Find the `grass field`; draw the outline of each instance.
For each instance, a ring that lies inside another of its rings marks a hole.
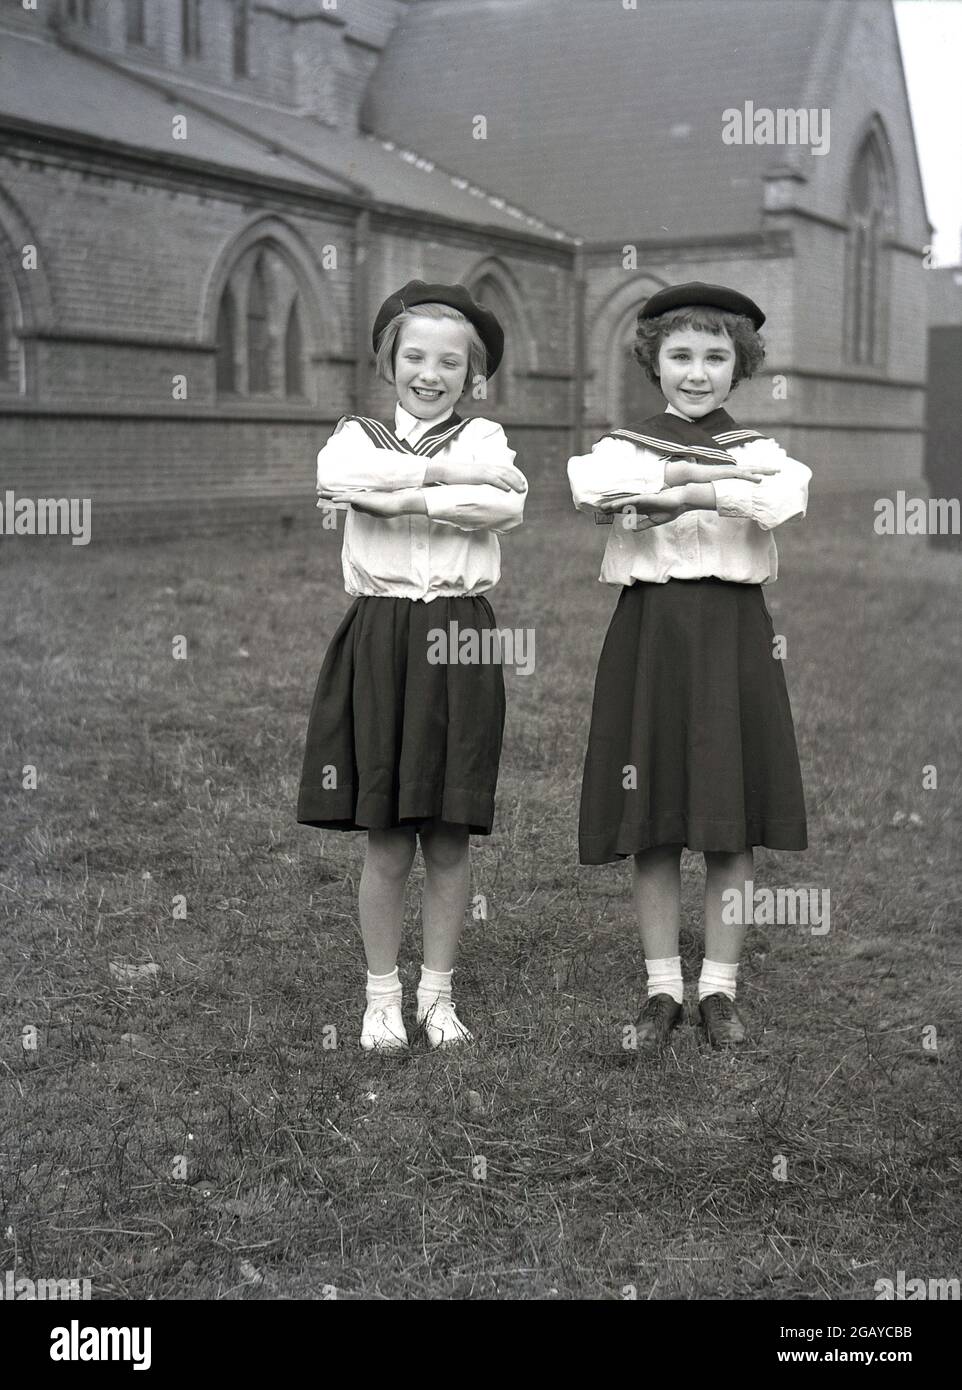
[[[345,610],[336,537],[317,526],[139,545],[2,542],[0,890],[0,1268],[37,1278],[90,1278],[94,1298],[625,1298],[873,1299],[876,1279],[959,1277],[960,1224],[958,700],[962,677],[957,556],[931,553],[923,539],[876,538],[866,498],[817,495],[807,521],[780,534],[782,578],[767,594],[787,658],[809,808],[811,850],[801,855],[756,852],[756,884],[830,889],[831,932],[784,926],[750,929],[740,992],[754,1041],[737,1055],[707,1053],[687,1026],[664,1061],[644,1061],[621,1044],[643,994],[643,957],[631,922],[628,867],[578,868],[577,799],[595,663],[615,594],[595,582],[604,532],[579,517],[548,513],[505,541],[505,579],[492,598],[501,625],[536,629],[535,674],[507,672],[508,720],[495,834],[474,847],[473,875],[491,910],[465,933],[455,998],[479,1041],[468,1053],[373,1059],[357,1049],[364,977],[355,906],[364,840],[297,827],[293,813],[307,713],[325,643]],[[700,964],[700,861],[686,855],[684,962],[690,989]],[[410,1003],[419,959],[415,876],[401,970]],[[923,766],[937,766],[938,789],[923,790]],[[38,788],[22,789],[24,766],[37,766]],[[171,659],[175,636],[187,637],[187,660]]]

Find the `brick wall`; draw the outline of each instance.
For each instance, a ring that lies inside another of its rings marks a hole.
[[[49,301],[46,320],[29,304],[31,369],[26,396],[0,392],[0,452],[3,484],[22,496],[90,496],[97,516],[110,520],[104,534],[158,534],[170,529],[250,522],[292,509],[295,517],[311,517],[314,456],[340,415],[354,408],[356,336],[354,318],[355,213],[300,196],[263,196],[255,203],[228,181],[212,180],[202,191],[155,170],[100,172],[49,150],[26,159],[10,154],[0,165],[2,183],[16,189],[17,233],[1,200],[0,215],[12,275],[23,225],[30,225],[39,250],[39,269],[15,277],[24,297]],[[374,218],[370,255],[372,308],[408,278],[459,281],[481,270],[503,279],[517,306],[517,320],[505,324],[512,348],[499,404],[466,403],[465,411],[503,420],[524,469],[534,478],[555,477],[569,452],[571,274],[563,252],[501,238],[494,254],[487,234],[384,216]],[[302,269],[314,313],[307,317],[306,400],[219,398],[216,389],[214,337],[218,291],[253,226]],[[373,382],[367,409],[389,416],[394,402],[390,386]],[[172,377],[187,377],[187,400],[172,399]],[[323,270],[325,248],[337,248],[337,269]],[[370,359],[367,324],[360,350]]]
[[[104,540],[124,535],[160,535],[268,521],[287,513],[298,524],[319,524],[314,506],[314,459],[335,425],[334,418],[307,420],[241,420],[155,417],[87,418],[0,414],[0,455],[4,460],[2,490],[12,489],[16,497],[91,498],[94,538]],[[531,488],[530,516],[571,504],[564,472],[569,451],[566,431],[522,426],[509,428],[509,439]]]

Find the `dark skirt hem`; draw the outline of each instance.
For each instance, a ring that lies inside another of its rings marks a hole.
[[[738,823],[691,821],[680,815],[652,822],[622,823],[612,845],[610,835],[581,836],[579,842],[579,862],[585,866],[611,863],[658,846],[679,844],[695,852],[739,853],[758,846],[775,850],[804,851],[808,846],[806,822],[797,820]]]
[[[494,797],[479,800],[475,792],[455,793],[449,788],[440,794],[433,785],[425,789],[425,795],[414,797],[410,787],[406,788],[407,796],[396,812],[391,798],[369,796],[356,805],[352,790],[347,789],[334,793],[325,787],[304,785],[301,790],[297,813],[297,823],[316,828],[349,832],[398,828],[414,828],[436,821],[466,826],[472,835],[489,835],[494,827]]]

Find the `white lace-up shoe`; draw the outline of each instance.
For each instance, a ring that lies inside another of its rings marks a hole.
[[[473,1036],[457,1016],[453,1003],[442,1000],[438,1000],[424,1009],[418,1008],[418,1022],[423,1031],[428,1044],[432,1048],[446,1047],[474,1041]]]
[[[370,1051],[395,1052],[402,1051],[408,1047],[408,1040],[399,1003],[382,1003],[376,1002],[367,1006],[364,1016],[360,1041],[362,1049]]]

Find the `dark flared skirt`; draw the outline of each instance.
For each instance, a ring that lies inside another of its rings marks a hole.
[[[468,826],[473,834],[490,834],[506,710],[501,664],[465,664],[427,659],[442,651],[432,631],[482,632],[497,627],[486,597],[438,597],[430,602],[373,596],[357,598],[335,633],[319,674],[308,729],[297,811],[297,822],[319,828],[358,830],[413,826],[437,819]]]
[[[579,836],[580,861],[585,864],[603,864],[661,844],[682,844],[693,850],[736,852],[758,845],[798,851],[807,847],[806,815],[792,715],[782,664],[773,654],[774,631],[761,587],[708,578],[636,584],[623,588],[604,643],[597,673],[581,797]]]

